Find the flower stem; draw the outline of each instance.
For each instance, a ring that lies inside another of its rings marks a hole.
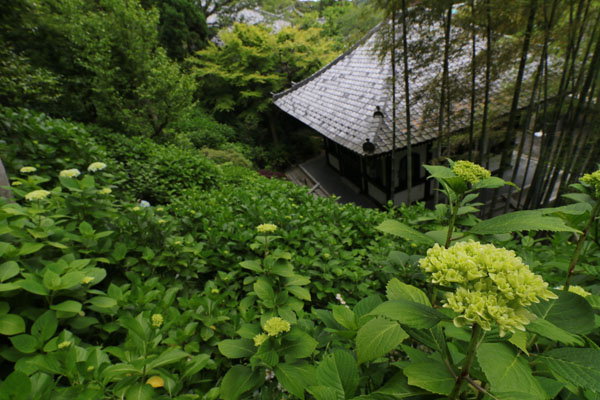
[[[464,364],[459,375],[457,376],[455,384],[453,389],[448,399],[454,399],[458,398],[462,384],[466,377],[468,377],[470,368],[479,345],[481,335],[482,331],[481,327],[477,324],[473,324],[472,330],[472,334]]]
[[[445,249],[449,248],[452,238],[455,223],[459,207],[460,202],[461,198],[457,199],[456,204],[453,204],[451,208],[452,209],[452,213],[450,222],[448,228],[447,236],[445,244]]]
[[[564,287],[564,291],[568,291],[570,284],[571,279],[576,265],[578,261],[581,251],[589,230],[592,224],[595,220],[597,215],[600,208],[600,200],[598,200],[595,205],[591,212],[590,217],[579,238],[577,244],[576,248],[571,260],[567,276]]]

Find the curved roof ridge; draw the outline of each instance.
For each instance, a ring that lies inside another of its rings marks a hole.
[[[299,82],[292,85],[292,87],[287,89],[283,91],[272,95],[274,101],[281,97],[303,86],[314,79],[319,76],[323,73],[328,70],[355,50],[366,42],[374,34],[381,28],[382,23],[379,23],[373,28],[351,47],[333,60],[328,64],[313,74]]]

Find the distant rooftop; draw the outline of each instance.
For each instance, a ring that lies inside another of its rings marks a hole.
[[[367,139],[375,145],[375,151],[368,154],[382,154],[392,150],[392,69],[389,54],[382,58],[376,52],[377,44],[383,25],[379,25],[370,32],[351,48],[319,71],[288,89],[273,96],[275,105],[284,111],[333,141],[359,154],[364,154],[363,145]],[[411,24],[408,37],[412,145],[436,139],[438,133],[439,107],[443,65],[444,32],[439,22],[426,25]],[[471,52],[470,36],[458,27],[451,30],[452,52],[449,58],[449,72],[452,104],[450,116],[450,131],[455,132],[468,127],[470,122]],[[510,108],[511,93],[510,86],[515,79],[518,62],[517,57],[513,67],[491,82],[490,97],[490,115],[507,114]],[[397,45],[396,121],[397,131],[396,148],[406,147],[406,127],[403,66],[400,39]],[[480,114],[483,104],[483,88],[485,81],[482,67],[477,78],[476,118]],[[532,76],[537,64],[537,60],[528,64],[525,78]],[[476,44],[477,54],[485,50],[485,39],[480,37]],[[384,118],[373,117],[378,105]],[[520,107],[526,105],[528,95],[522,95]],[[396,30],[401,32],[401,26]]]

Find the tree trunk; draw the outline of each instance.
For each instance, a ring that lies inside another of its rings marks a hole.
[[[470,112],[469,135],[469,146],[468,157],[469,161],[473,161],[474,133],[474,117],[475,111],[476,89],[476,29],[474,13],[475,4],[475,0],[471,0],[470,4],[471,6],[472,51],[471,56],[471,91]]]
[[[482,127],[480,139],[478,163],[483,165],[485,160],[484,159],[487,153],[488,138],[487,137],[487,124],[489,108],[490,77],[491,65],[492,43],[490,0],[486,0],[486,36],[487,40],[486,47],[486,66],[485,79],[484,100],[484,104],[482,122]]]
[[[408,67],[408,55],[407,32],[406,11],[407,13],[406,0],[402,0],[402,15],[403,37],[403,52],[404,82],[405,96],[406,128],[407,152],[407,204],[411,205],[412,176],[412,154],[411,131],[410,102],[409,72]]]
[[[514,128],[524,73],[528,55],[530,42],[534,24],[535,17],[537,10],[537,0],[531,0],[528,19],[521,55],[510,112],[509,116],[508,125],[505,135],[503,149],[501,157],[499,177],[503,177],[504,172],[510,166],[516,133]],[[499,193],[499,189],[494,189],[489,213],[490,218],[493,214]],[[506,200],[508,205],[509,199]]]

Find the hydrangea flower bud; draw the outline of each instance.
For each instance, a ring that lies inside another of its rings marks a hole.
[[[452,170],[455,174],[471,184],[476,184],[481,180],[486,179],[491,177],[491,172],[488,170],[472,162],[464,160],[460,160],[453,163]]]
[[[277,317],[272,317],[265,323],[264,330],[267,332],[268,336],[276,336],[280,333],[291,331],[290,330],[291,327],[289,322],[281,318]]]

